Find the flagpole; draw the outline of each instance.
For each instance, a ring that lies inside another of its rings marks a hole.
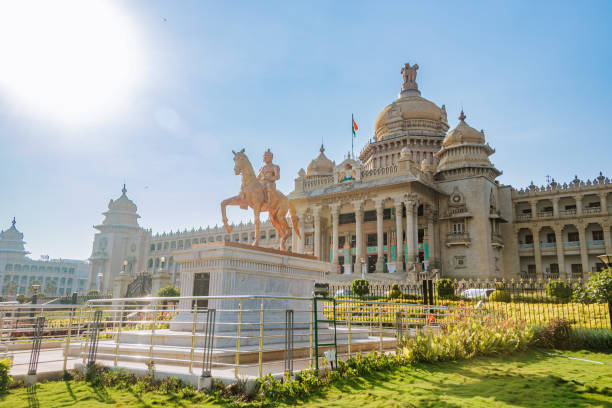
[[[351,130],[351,155],[354,160],[354,139],[355,135],[354,130],[354,116],[352,113]]]

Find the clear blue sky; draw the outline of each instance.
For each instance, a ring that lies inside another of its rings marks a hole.
[[[244,148],[256,167],[260,165],[262,151],[271,147],[281,168],[280,190],[291,192],[296,172],[316,156],[323,138],[329,158],[339,161],[350,148],[350,118],[353,113],[359,126],[356,151],[373,136],[373,122],[379,112],[397,96],[401,83],[400,69],[404,62],[419,63],[418,82],[423,96],[440,105],[445,103],[453,128],[462,105],[472,126],[485,130],[487,141],[497,150],[491,161],[504,172],[499,181],[518,187],[544,183],[547,173],[562,183],[577,176],[592,179],[601,171],[611,177],[612,138],[609,128],[612,111],[612,23],[612,2],[527,1],[523,2],[382,2],[362,1],[288,2],[162,1],[142,0],[115,4],[137,33],[141,65],[138,84],[119,102],[122,108],[85,123],[56,121],[17,102],[0,86],[0,229],[6,229],[14,215],[33,255],[48,254],[53,257],[88,258],[96,224],[100,223],[109,199],[118,197],[125,178],[129,196],[138,206],[142,225],[157,232],[219,224],[219,201],[238,192],[240,180],[233,175],[231,150]],[[248,220],[251,213],[234,210],[229,213],[232,221]],[[45,70],[45,63],[28,69]]]

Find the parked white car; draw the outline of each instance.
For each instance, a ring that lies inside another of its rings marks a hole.
[[[461,294],[461,296],[468,298],[488,298],[489,296],[495,289],[485,288],[473,288],[465,290]]]

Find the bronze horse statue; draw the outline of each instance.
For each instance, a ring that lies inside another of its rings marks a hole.
[[[242,183],[239,195],[226,199],[221,202],[221,209],[223,222],[228,233],[231,233],[232,228],[228,223],[226,212],[226,206],[239,206],[243,209],[252,208],[254,213],[255,233],[255,239],[252,246],[258,246],[260,237],[260,212],[269,212],[269,218],[275,228],[278,232],[280,237],[280,250],[285,250],[287,241],[292,233],[291,228],[288,223],[286,216],[289,211],[294,231],[301,238],[294,206],[284,194],[277,190],[275,190],[270,194],[271,202],[268,202],[266,188],[258,179],[248,158],[243,149],[238,152],[231,151],[234,155],[234,167],[235,175],[242,175]]]

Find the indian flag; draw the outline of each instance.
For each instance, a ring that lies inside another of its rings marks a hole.
[[[356,132],[358,129],[358,127],[354,119],[353,114],[352,117],[352,134],[354,138],[356,136]]]

